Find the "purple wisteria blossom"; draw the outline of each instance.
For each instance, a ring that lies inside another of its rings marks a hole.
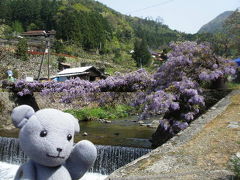
[[[15,92],[20,96],[29,95],[33,94],[33,92],[40,92],[42,96],[50,95],[56,93],[61,93],[61,101],[65,103],[71,103],[74,99],[81,98],[86,101],[90,101],[94,99],[94,94],[102,92],[135,92],[143,90],[147,88],[152,85],[153,81],[152,76],[147,72],[143,69],[139,69],[141,70],[136,71],[126,74],[122,74],[118,73],[117,75],[108,77],[106,79],[93,82],[88,81],[78,78],[67,80],[64,82],[48,81],[40,83],[36,81],[32,82],[28,82],[21,80],[14,83],[11,89]],[[108,98],[104,98],[100,101],[102,101]]]
[[[141,117],[144,118],[154,114],[164,114],[164,120],[160,122],[161,129],[169,133],[175,134],[180,130],[186,128],[189,124],[199,113],[205,105],[201,84],[205,82],[209,83],[220,78],[224,78],[235,73],[236,66],[230,61],[220,57],[217,57],[212,51],[208,44],[198,44],[195,42],[191,42],[187,41],[187,42],[172,43],[170,46],[172,49],[168,55],[168,61],[161,66],[153,76],[154,78],[153,84],[151,88],[147,90],[145,95],[140,95],[135,104],[140,104],[143,108],[143,113]]]

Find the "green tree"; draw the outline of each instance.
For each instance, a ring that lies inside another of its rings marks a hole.
[[[38,28],[38,26],[36,24],[32,23],[28,26],[27,25],[27,29],[28,31],[33,30],[37,30]]]
[[[127,17],[127,19],[133,28],[135,32],[136,37],[141,39],[145,39],[145,40],[150,47],[156,49],[160,47],[158,46],[168,45],[171,41],[175,41],[178,39],[178,35],[180,35],[180,33],[176,31],[174,31],[168,28],[168,26],[162,24],[159,20],[159,18],[155,21],[151,19],[147,18],[146,19],[136,18]]]
[[[51,0],[53,1],[45,0],[41,0],[41,6],[40,15],[42,27],[43,29],[50,30],[55,29],[55,19],[54,19],[56,15],[58,6],[58,4],[57,0]]]
[[[235,50],[235,53],[232,54],[235,56],[240,56],[240,11],[238,10],[237,10],[225,21],[224,26],[225,32],[231,40],[231,48]]]
[[[58,57],[57,61],[59,62],[57,63],[62,63],[66,62],[66,58],[64,56],[60,56],[61,57]]]
[[[106,42],[111,34],[111,29],[107,21],[103,17],[102,15],[95,12],[92,12],[78,11],[70,7],[65,9],[64,9],[59,12],[57,18],[57,38],[61,38],[66,41],[73,42],[73,43],[83,47],[85,50],[96,49],[100,50],[101,52],[104,47]]]
[[[24,31],[22,24],[22,23],[16,20],[16,22],[15,20],[12,24],[12,27],[13,31],[18,32],[16,33],[20,33]]]
[[[17,45],[16,56],[17,58],[23,60],[23,61],[27,61],[28,59],[27,49],[28,50],[27,40],[23,38],[24,39],[20,39]]]
[[[196,39],[197,39],[198,42],[206,42],[210,43],[212,49],[214,53],[220,56],[227,57],[231,56],[231,40],[227,34],[225,33],[217,32],[219,33],[213,33],[215,34],[209,33],[204,33],[198,34]]]
[[[7,17],[7,12],[8,14],[7,10],[9,9],[8,6],[9,8],[8,4],[8,1],[6,0],[1,0],[0,3],[0,10],[1,8],[0,15],[1,19],[6,19]]]
[[[3,38],[7,38],[9,35],[10,37],[10,35],[12,32],[12,28],[9,26],[5,24],[1,24],[3,25],[0,25],[0,37]]]
[[[150,65],[151,61],[151,53],[149,52],[147,44],[145,40],[144,39],[142,40],[136,40],[134,44],[134,52],[132,56],[133,58],[136,62],[138,67],[146,66]]]
[[[62,41],[58,40],[56,40],[55,42],[54,40],[53,49],[54,49],[56,53],[63,53],[64,51],[65,46],[64,45]]]

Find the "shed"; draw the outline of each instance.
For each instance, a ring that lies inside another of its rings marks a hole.
[[[58,81],[62,82],[68,79],[76,78],[78,77],[85,80],[94,81],[100,79],[104,79],[106,78],[104,74],[99,70],[93,66],[87,66],[85,67],[69,68],[59,72],[56,76],[53,77],[53,79],[57,79]]]

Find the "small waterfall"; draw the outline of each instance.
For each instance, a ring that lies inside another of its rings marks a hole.
[[[27,157],[20,148],[18,140],[19,139],[13,138],[0,137],[0,161],[5,162],[12,164],[21,164],[27,161]]]
[[[136,148],[126,147],[114,146],[110,146],[96,145],[97,149],[98,155],[97,159],[93,167],[89,172],[105,174],[106,175],[111,173],[115,170],[128,163],[138,158],[151,151],[150,149]],[[12,138],[10,138],[0,137],[0,161],[2,162],[6,162],[12,164],[21,164],[27,161],[27,158],[25,154],[20,150],[18,139]]]
[[[127,147],[113,146],[107,146],[97,145],[98,156],[93,168],[89,171],[96,172],[103,174],[109,174],[113,172],[115,170],[138,158],[151,151],[150,149],[136,148]]]

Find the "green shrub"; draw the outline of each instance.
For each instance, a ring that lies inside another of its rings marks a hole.
[[[89,120],[104,119],[108,117],[109,117],[107,112],[106,112],[101,108],[84,108],[80,110],[67,110],[66,112],[70,113],[71,114],[77,118],[77,119],[82,120]]]
[[[230,160],[230,167],[231,169],[234,173],[236,177],[236,179],[240,179],[240,158],[236,156]]]
[[[61,56],[57,58],[57,62],[60,63],[65,63],[66,62],[66,58],[63,56]]]
[[[132,107],[131,106],[123,105],[117,105],[114,107],[107,107],[108,112],[114,117],[117,118],[127,117],[132,110]]]
[[[20,39],[17,45],[16,56],[17,58],[23,61],[27,61],[28,59],[28,53],[27,55],[28,47],[27,40],[25,39]]]
[[[107,119],[114,119],[121,118],[129,116],[129,112],[132,111],[132,107],[125,105],[117,105],[113,107],[111,106],[100,107],[90,108],[85,108],[78,110],[74,109],[70,110],[66,110],[66,111],[74,116],[79,120],[88,120]]]

